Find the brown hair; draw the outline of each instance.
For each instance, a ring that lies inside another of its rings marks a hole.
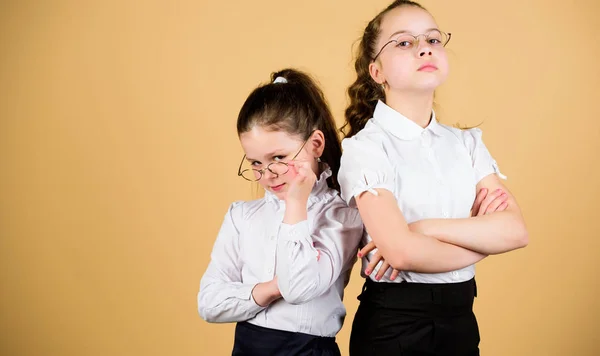
[[[375,47],[380,33],[380,28],[383,17],[390,11],[396,8],[404,6],[412,6],[427,10],[416,2],[404,0],[396,0],[369,22],[364,31],[362,38],[359,43],[355,65],[355,69],[357,74],[357,78],[353,84],[348,88],[348,94],[350,102],[345,111],[345,124],[341,127],[346,137],[351,137],[360,131],[366,124],[373,114],[377,101],[385,98],[384,92],[380,85],[375,82],[371,77],[369,71],[369,66],[377,52]]]
[[[238,115],[237,126],[238,135],[251,130],[256,125],[274,130],[284,131],[292,135],[297,135],[306,140],[314,130],[322,130],[325,140],[325,146],[321,160],[329,165],[333,174],[327,181],[330,188],[339,190],[337,175],[340,167],[341,151],[341,146],[334,119],[323,93],[314,80],[307,74],[294,69],[286,69],[272,73],[270,82],[255,89],[245,101]],[[283,77],[288,82],[282,83],[272,83],[277,77]]]

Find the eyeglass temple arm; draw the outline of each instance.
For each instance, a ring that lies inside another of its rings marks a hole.
[[[397,42],[397,40],[391,40],[387,42],[380,50],[375,56],[373,59],[374,62],[382,52],[387,46],[388,45],[393,42]]]
[[[318,129],[314,129],[310,134],[308,138],[303,144],[299,150],[291,160],[292,162],[298,156],[310,139],[310,138],[314,133]]]
[[[238,168],[238,176],[241,176],[242,174],[242,170],[241,172],[242,165],[246,157],[245,153],[242,159]]]

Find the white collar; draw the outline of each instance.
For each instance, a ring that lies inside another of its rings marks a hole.
[[[373,116],[373,121],[380,126],[384,128],[393,135],[403,140],[412,140],[421,135],[424,131],[428,130],[437,135],[440,136],[446,131],[444,129],[437,121],[435,113],[432,109],[432,116],[430,122],[427,127],[423,128],[411,120],[407,118],[380,100],[379,100],[376,106]]]

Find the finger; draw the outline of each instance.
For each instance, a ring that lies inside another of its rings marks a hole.
[[[295,179],[299,182],[303,182],[306,178],[306,174],[304,170],[301,169],[303,168],[299,168],[297,171],[297,175]]]
[[[357,255],[360,258],[367,255],[370,252],[376,248],[375,243],[372,241],[367,244],[361,249],[359,251]]]
[[[498,189],[493,192],[488,194],[481,204],[479,208],[479,210],[477,216],[480,216],[484,214],[491,202],[501,194],[504,192],[500,189]]]
[[[473,205],[471,210],[471,214],[472,216],[476,216],[478,214],[481,202],[482,202],[486,195],[486,191],[483,189],[481,189],[477,194],[475,201],[474,200]]]
[[[296,174],[293,178],[293,181],[297,183],[297,184],[301,184],[305,182],[310,176],[311,172],[309,171],[305,168],[301,166],[295,166]]]
[[[289,175],[292,179],[296,177],[298,173],[298,170],[296,166],[290,163],[289,165],[288,163],[288,172],[285,173]]]
[[[491,201],[486,210],[484,214],[490,213],[495,211],[499,206],[501,204],[507,200],[507,197],[505,193],[502,193]]]
[[[375,278],[376,280],[380,280],[384,275],[390,267],[389,263],[384,260],[381,267],[380,268],[377,273]]]
[[[302,166],[301,165],[298,169],[298,172],[299,174],[303,179],[304,180],[311,177],[312,173],[313,175],[314,173],[310,167]]]
[[[503,202],[498,208],[496,211],[503,211],[508,207],[508,203],[507,202]]]
[[[302,160],[295,160],[293,161],[289,161],[288,164],[289,165],[297,167],[298,169],[302,167],[312,170],[312,165],[310,161]]]
[[[293,166],[297,168],[298,169],[302,167],[310,167],[308,162],[307,161],[299,160],[293,160],[295,161],[291,161],[287,162],[288,166]]]
[[[396,279],[397,278],[399,274],[399,270],[395,269],[393,269],[391,274],[390,278],[392,281]]]
[[[498,207],[503,203],[505,202],[507,198],[506,193],[502,193],[502,194],[493,200],[487,208],[484,214],[490,214],[497,211]]]
[[[480,189],[473,204],[472,211],[472,215],[475,216],[478,214],[479,209],[482,202],[485,198],[487,194],[488,190],[485,188],[481,188],[483,189]]]
[[[287,164],[291,171],[292,167],[296,172],[298,172],[304,167],[306,167],[306,164],[302,161],[288,161]]]
[[[365,272],[367,275],[371,275],[371,274],[376,266],[382,258],[382,256],[378,253],[380,252],[376,252],[372,257],[368,264],[366,269]]]

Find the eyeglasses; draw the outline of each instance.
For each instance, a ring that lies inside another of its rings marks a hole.
[[[287,162],[278,161],[272,162],[262,169],[246,169],[242,170],[242,166],[247,155],[244,155],[238,169],[238,175],[251,182],[259,181],[267,170],[276,175],[277,176],[285,174],[289,171],[289,166]],[[309,136],[309,137],[302,145],[299,150],[290,161],[293,161],[302,151],[308,141],[314,132],[313,130]]]
[[[451,38],[451,33],[447,33],[437,30],[433,30],[429,32],[424,34],[414,35],[407,33],[402,33],[396,38],[389,41],[385,44],[383,46],[375,56],[372,61],[375,61],[385,48],[391,43],[395,42],[397,48],[404,50],[411,50],[419,47],[419,37],[424,36],[427,43],[434,47],[445,47]]]

